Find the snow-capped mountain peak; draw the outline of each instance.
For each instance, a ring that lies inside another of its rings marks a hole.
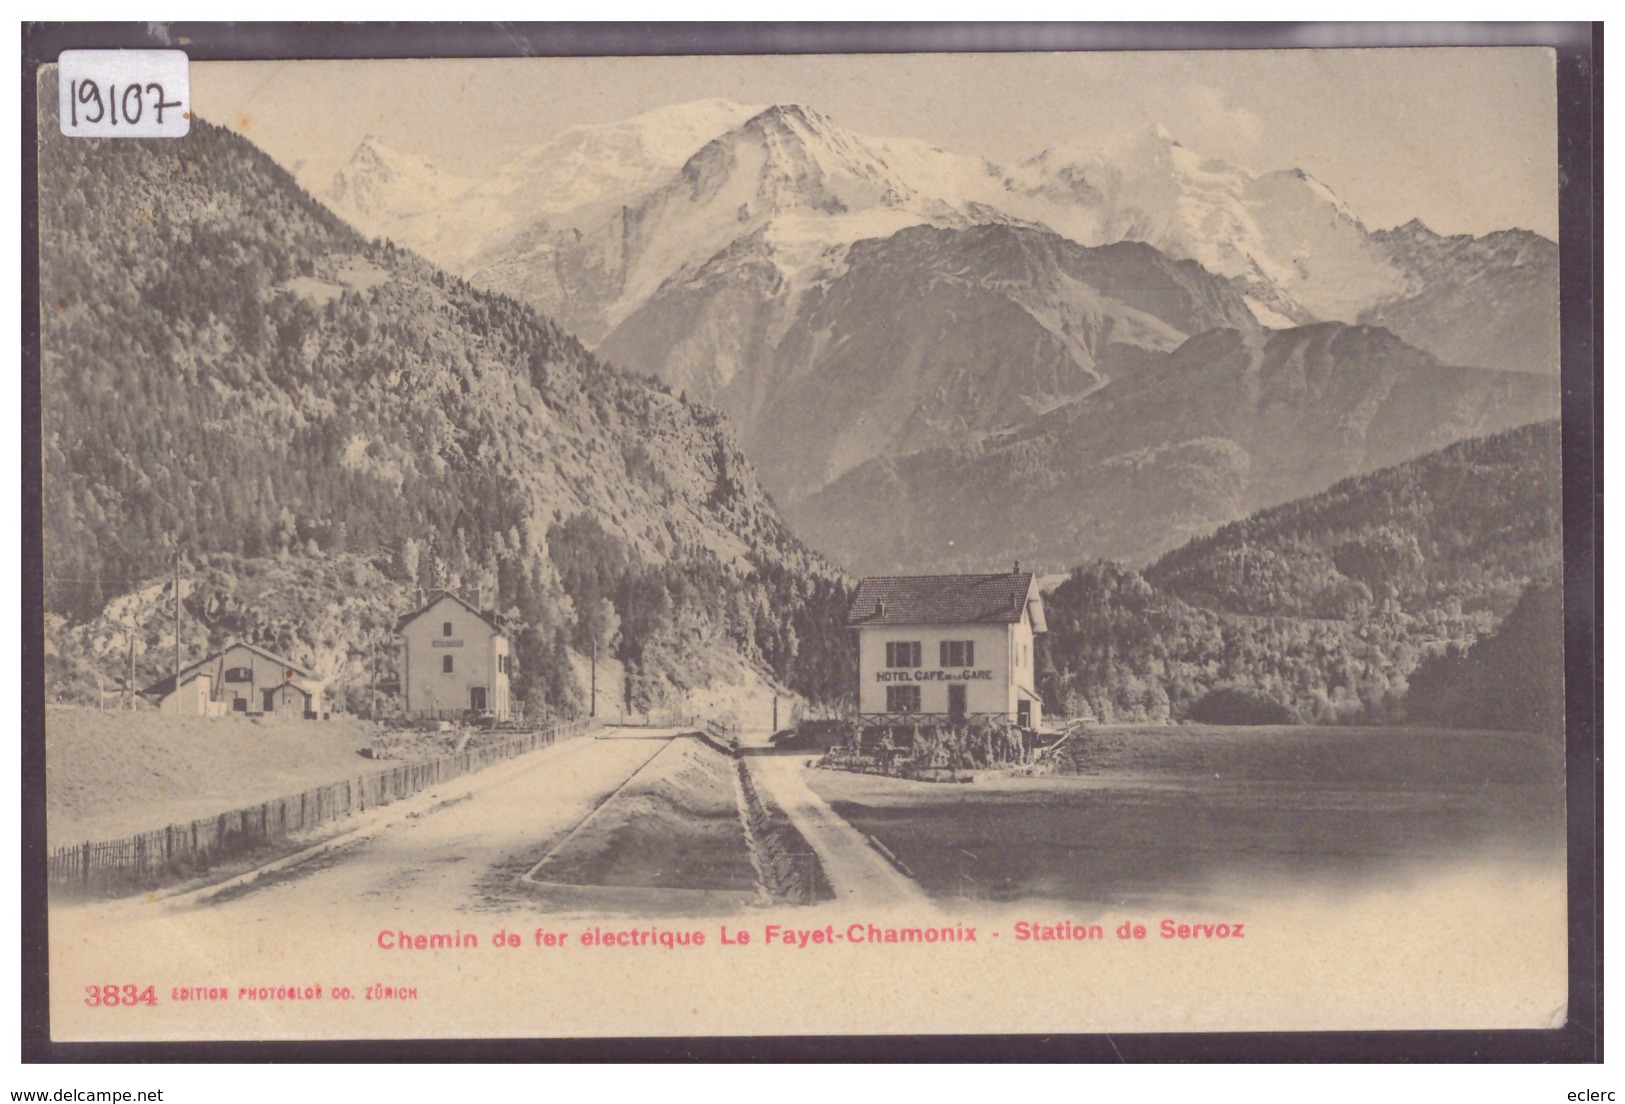
[[[476,184],[458,189],[432,189],[429,203],[400,202],[406,207],[393,228],[399,236],[440,263],[461,270],[511,247],[517,240],[561,226],[586,227],[623,206],[637,202],[670,175],[700,146],[758,113],[760,109],[718,98],[661,106],[628,119],[570,127],[546,141],[514,154],[494,173]],[[395,159],[377,152],[384,148],[374,140],[357,150],[357,158]]]
[[[708,142],[641,203],[616,217],[605,241],[616,240],[625,264],[617,304],[609,313],[610,324],[634,310],[669,278],[694,271],[748,237],[759,243],[750,255],[767,257],[784,280],[794,281],[811,267],[827,263],[831,252],[862,238],[884,236],[920,222],[966,221],[953,202],[922,193],[887,157],[905,159],[903,152],[879,147],[804,104],[772,104]]]
[[[763,208],[866,206],[875,200],[862,193],[873,192],[894,205],[914,190],[862,139],[815,110],[799,104],[772,105],[702,148],[683,166],[683,176],[702,189],[722,175],[733,177],[752,175],[756,204]]]
[[[1301,184],[1312,195],[1328,205],[1341,217],[1363,228],[1363,223],[1346,203],[1328,185],[1301,168],[1294,168],[1275,175],[1282,175]]]
[[[325,189],[325,198],[342,215],[366,233],[389,233],[396,223],[437,206],[472,186],[471,180],[442,173],[428,159],[392,148],[373,134],[365,135],[346,164],[335,173]]]
[[[1025,217],[1041,220],[1087,245],[1137,239],[1240,282],[1259,307],[1259,320],[1274,326],[1287,319],[1353,319],[1362,306],[1401,289],[1402,277],[1370,243],[1363,224],[1332,189],[1299,167],[1262,174],[1205,154],[1179,141],[1166,127],[1157,124],[1100,146],[1051,148],[1022,163],[1010,177],[1011,188],[1030,204],[1016,207]]]
[[[372,160],[390,161],[404,156],[386,145],[372,133],[368,133],[362,139],[353,153],[351,159],[352,163],[362,162]]]
[[[623,199],[655,186],[663,175],[675,170],[703,144],[749,119],[761,109],[718,98],[659,107],[628,119],[605,124],[587,124],[570,127],[552,139],[516,155],[499,171],[489,190],[497,194],[516,195],[541,204],[550,212],[563,213],[583,206],[606,189]]]

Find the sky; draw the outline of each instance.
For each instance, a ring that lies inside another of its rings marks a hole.
[[[862,135],[914,138],[1009,165],[1053,146],[1095,145],[1159,123],[1189,148],[1259,171],[1301,167],[1331,186],[1373,230],[1419,218],[1437,232],[1478,234],[1516,226],[1557,236],[1556,92],[1554,54],[1543,47],[989,54],[801,55],[730,57],[565,58],[192,63],[192,97],[198,115],[244,133],[283,164],[333,172],[367,134],[460,176],[479,176],[573,125],[614,122],[666,104],[719,97],[745,104],[803,103]]]

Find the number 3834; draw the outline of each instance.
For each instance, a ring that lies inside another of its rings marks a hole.
[[[105,984],[85,986],[84,1004],[93,1007],[111,1007],[145,1005],[156,1005],[158,1001],[152,984],[142,989],[135,984]]]

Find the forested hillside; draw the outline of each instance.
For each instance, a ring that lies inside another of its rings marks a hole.
[[[1401,465],[1343,481],[1321,494],[1261,512],[1169,553],[1143,572],[1104,562],[1078,568],[1045,599],[1050,632],[1039,646],[1039,691],[1054,708],[1071,715],[1107,721],[1188,718],[1210,694],[1279,707],[1305,722],[1349,722],[1420,719],[1439,724],[1532,727],[1552,709],[1516,703],[1550,699],[1549,658],[1561,655],[1561,461],[1558,423],[1550,422],[1463,442]],[[1490,636],[1503,620],[1532,663],[1526,674]],[[1495,704],[1470,690],[1501,681]],[[1519,618],[1508,617],[1521,600],[1532,608]],[[1556,602],[1557,615],[1535,615]]]
[[[1561,737],[1564,731],[1563,591],[1554,581],[1531,585],[1496,631],[1464,649],[1456,645],[1425,660],[1412,676],[1407,708],[1410,717],[1434,723],[1525,730]]]
[[[234,633],[262,639],[358,688],[378,647],[378,617],[403,612],[425,587],[451,586],[513,619],[518,655],[518,692],[568,710],[572,690],[552,677],[562,648],[600,643],[626,661],[636,705],[657,704],[696,673],[670,643],[695,656],[714,646],[737,651],[812,698],[845,690],[844,583],[786,532],[719,414],[601,363],[549,320],[505,298],[480,291],[384,241],[365,241],[299,189],[290,176],[244,139],[197,119],[184,141],[66,140],[50,118],[40,125],[42,348],[46,600],[59,650],[121,675],[127,645],[112,646],[104,609],[118,595],[149,595],[119,607],[145,640],[137,682],[173,664],[161,588],[178,554],[186,571],[186,654]],[[320,582],[327,610],[364,591],[371,612],[318,628],[277,589],[247,582],[269,577]]]

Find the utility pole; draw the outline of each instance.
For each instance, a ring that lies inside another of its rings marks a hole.
[[[589,717],[596,717],[597,680],[596,671],[597,652],[598,646],[594,637],[591,648],[591,694],[589,712]]]
[[[180,554],[178,550],[175,556],[174,577],[174,617],[176,692],[179,693],[179,678],[181,671],[181,629],[180,618],[181,608],[180,585]],[[179,698],[177,697],[177,709],[179,704]]]

